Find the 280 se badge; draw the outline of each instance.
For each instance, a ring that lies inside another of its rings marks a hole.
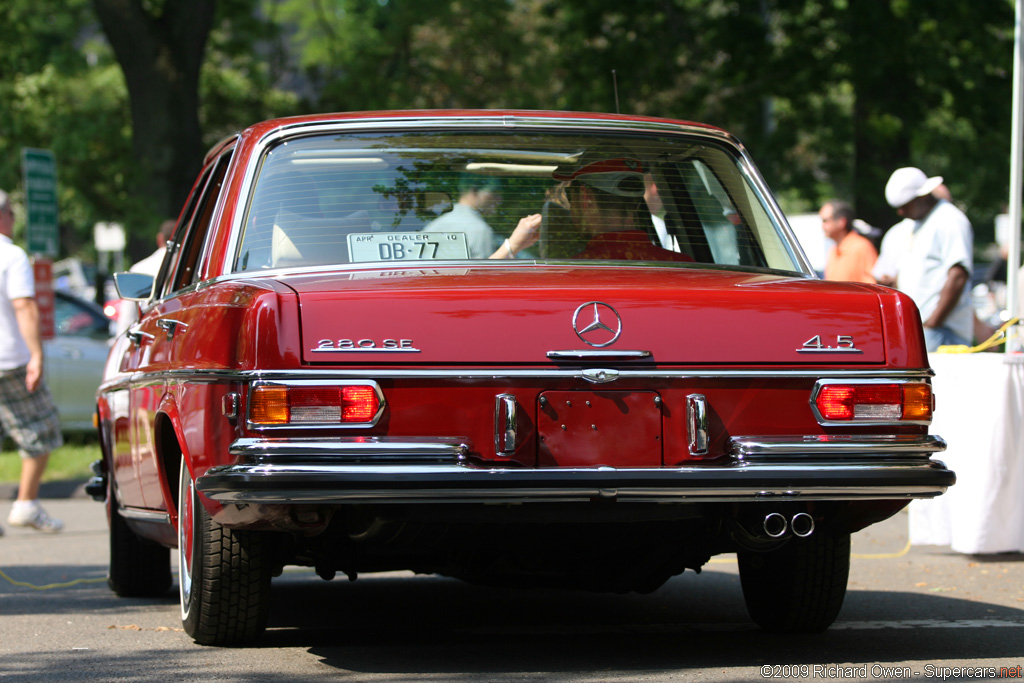
[[[341,339],[335,340],[323,339],[319,341],[318,346],[309,351],[314,352],[328,352],[332,353],[347,352],[406,352],[419,353],[420,349],[413,347],[412,339],[384,339],[379,345],[374,339]]]

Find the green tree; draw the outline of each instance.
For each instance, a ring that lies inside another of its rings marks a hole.
[[[132,175],[130,151],[131,129],[126,107],[124,81],[96,32],[81,28],[90,25],[91,9],[86,0],[8,0],[0,6],[0,21],[17,40],[0,41],[0,122],[0,186],[19,196],[21,181],[20,154],[23,146],[53,149],[58,162],[59,202],[62,252],[72,253],[91,244],[91,226],[97,220],[119,219],[133,201],[124,181]]]

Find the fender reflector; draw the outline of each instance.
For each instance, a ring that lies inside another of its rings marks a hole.
[[[824,421],[849,421],[894,422],[905,421],[926,422],[932,419],[933,399],[930,385],[925,383],[887,384],[866,383],[862,384],[828,384],[820,387],[815,400],[815,407]]]

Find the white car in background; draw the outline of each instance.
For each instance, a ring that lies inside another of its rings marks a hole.
[[[55,290],[55,338],[44,341],[45,379],[57,406],[63,432],[85,432],[94,430],[93,417],[96,405],[95,394],[101,379],[109,348],[111,333],[111,321],[97,304],[60,290]]]

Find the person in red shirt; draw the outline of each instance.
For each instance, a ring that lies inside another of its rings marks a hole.
[[[838,200],[831,200],[823,205],[819,212],[825,236],[834,241],[835,245],[828,254],[824,275],[826,280],[836,280],[862,282],[872,284],[876,283],[872,270],[878,257],[878,252],[872,243],[853,228],[854,213],[851,205],[846,202]]]
[[[572,224],[587,240],[581,251],[571,258],[593,260],[692,261],[691,256],[663,248],[654,242],[651,234],[654,229],[645,195],[647,189],[642,162],[634,158],[621,157],[592,161],[582,160],[575,168],[557,168],[552,177],[563,184]],[[490,258],[509,258],[535,243],[539,236],[540,220],[537,214],[523,219],[506,242]]]

